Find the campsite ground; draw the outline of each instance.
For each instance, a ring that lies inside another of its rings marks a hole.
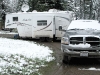
[[[81,58],[74,58],[69,62],[71,63],[67,64],[62,63],[62,54],[60,48],[60,41],[55,41],[57,42],[48,42],[50,43],[46,42],[40,42],[43,44],[47,46],[52,48],[54,53],[55,59],[54,61],[50,62],[49,66],[48,66],[44,68],[42,68],[43,75],[99,75],[100,73],[100,61],[99,61],[96,59]]]
[[[71,60],[69,64],[66,64],[62,63],[62,54],[60,48],[61,48],[60,45],[60,41],[50,42],[38,42],[40,41],[33,39],[35,40],[28,40],[30,41],[34,41],[40,44],[44,44],[44,46],[47,46],[52,49],[54,53],[53,52],[53,57],[54,55],[55,59],[47,64],[49,65],[45,67],[41,67],[40,70],[39,70],[42,75],[100,75],[100,61],[99,61],[96,59],[81,58],[75,58]],[[14,34],[0,34],[0,37],[12,38],[13,39]]]

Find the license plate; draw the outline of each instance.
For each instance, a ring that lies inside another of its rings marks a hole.
[[[87,57],[88,57],[88,52],[84,52],[84,51],[80,53],[80,56]]]

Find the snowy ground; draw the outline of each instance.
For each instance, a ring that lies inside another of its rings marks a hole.
[[[55,58],[52,55],[53,52],[52,51],[50,48],[44,46],[40,46],[42,45],[35,43],[37,42],[30,41],[32,42],[23,40],[17,40],[4,38],[0,38],[0,75],[42,75],[37,71],[40,69],[38,68],[42,66],[43,67],[48,65],[44,64],[44,63],[52,61]]]

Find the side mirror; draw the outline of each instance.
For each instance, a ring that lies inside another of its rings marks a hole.
[[[59,31],[62,31],[62,26],[59,26]]]

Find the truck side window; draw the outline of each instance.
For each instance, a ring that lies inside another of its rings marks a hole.
[[[18,17],[13,17],[13,21],[18,21]]]
[[[38,20],[37,23],[38,26],[43,26],[47,25],[47,20]]]

